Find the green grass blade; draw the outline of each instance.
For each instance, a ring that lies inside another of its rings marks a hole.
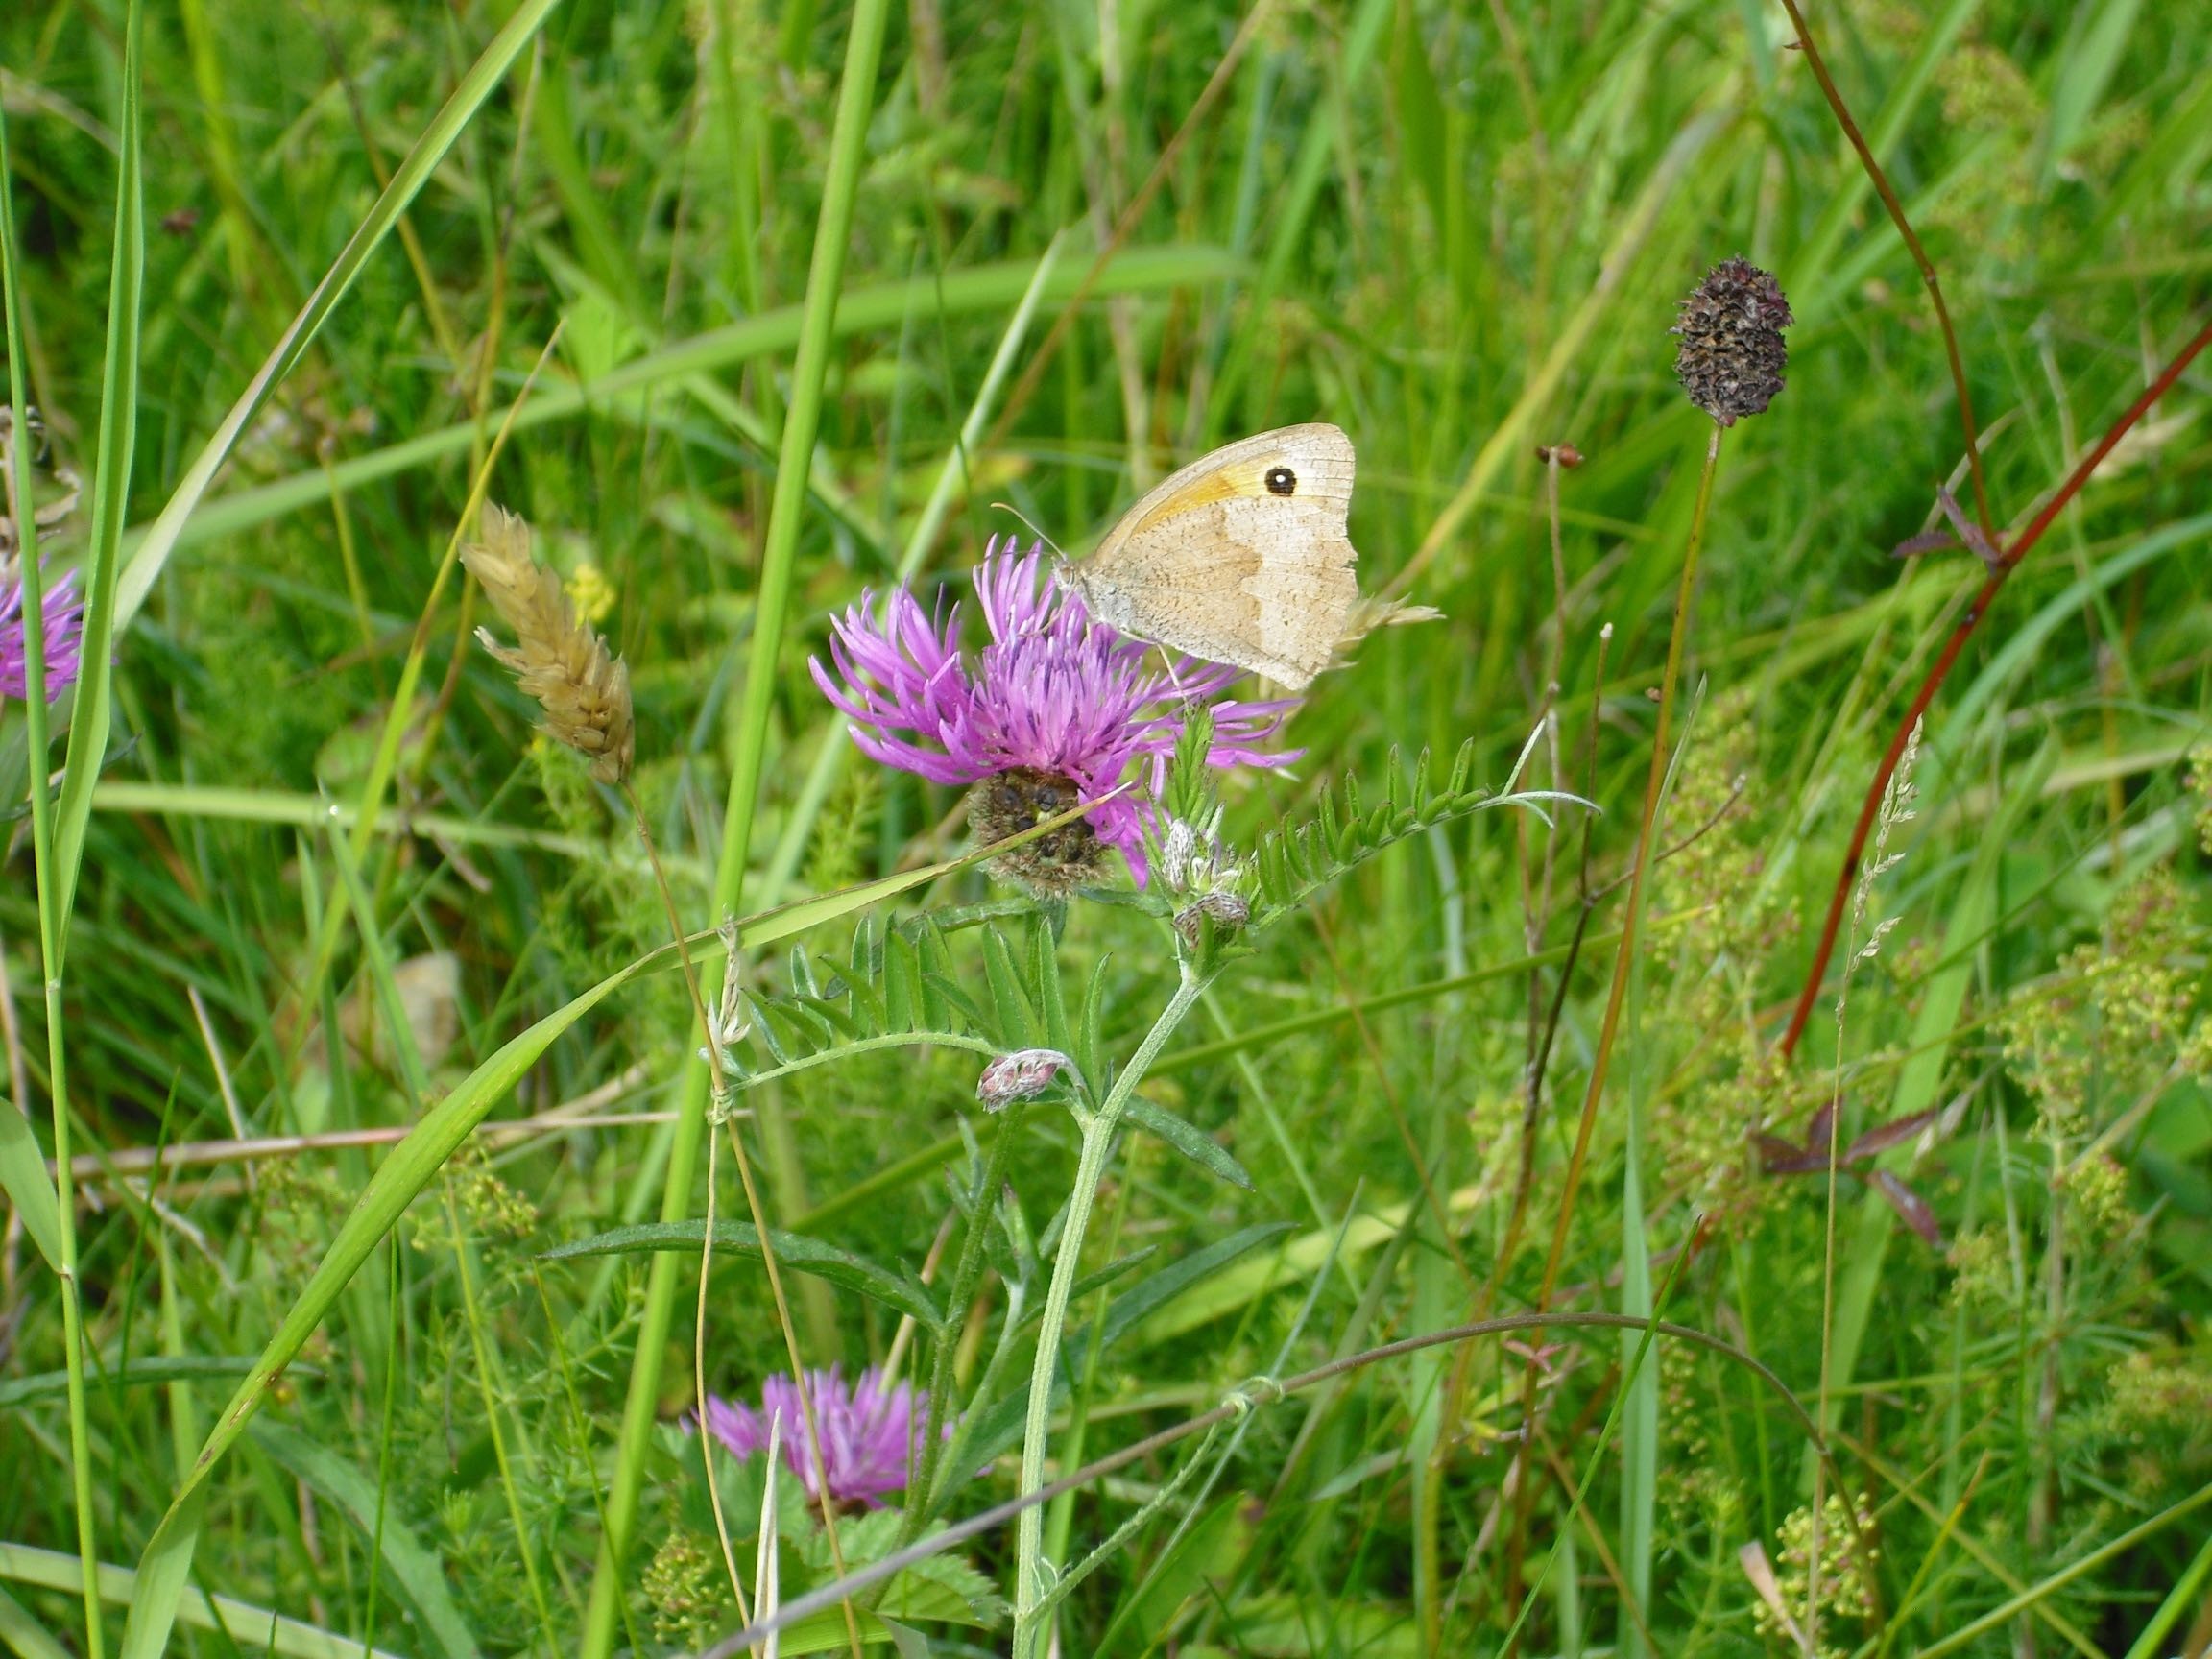
[[[136,435],[141,310],[145,255],[141,147],[141,8],[134,3],[128,13],[119,132],[118,186],[108,298],[108,333],[91,494],[90,537],[82,637],[82,661],[68,740],[66,773],[58,805],[55,832],[57,905],[61,922],[48,974],[62,975],[66,937],[90,814],[90,799],[106,752],[112,717],[118,567]]]
[[[771,1237],[779,1263],[873,1298],[934,1330],[943,1324],[944,1314],[920,1283],[854,1253],[802,1235],[776,1230]],[[696,1258],[701,1248],[705,1224],[697,1220],[651,1223],[614,1229],[549,1250],[542,1257],[549,1261],[613,1255],[680,1252]],[[722,1220],[714,1227],[714,1255],[757,1261],[761,1254],[757,1234],[749,1222]]]
[[[17,1600],[4,1591],[0,1591],[0,1642],[22,1659],[69,1659],[68,1650]]]
[[[192,1629],[228,1634],[233,1641],[246,1644],[252,1652],[273,1654],[278,1659],[402,1659],[383,1647],[365,1649],[362,1642],[227,1596],[208,1597],[198,1588],[185,1590],[178,1601],[176,1622]],[[14,1543],[0,1543],[0,1579],[64,1594],[82,1592],[82,1577],[78,1556]],[[100,1599],[118,1604],[132,1601],[144,1575],[121,1565],[102,1562],[96,1571]]]
[[[744,691],[713,889],[713,913],[733,914],[742,902],[802,517],[818,429],[876,76],[888,12],[888,0],[857,0],[851,26],[763,551]],[[584,1659],[606,1659],[614,1636],[627,1552],[638,1507],[681,1263],[673,1255],[659,1255],[650,1270],[607,1507],[607,1526],[595,1565],[582,1647]],[[705,1136],[709,1072],[703,1062],[686,1067],[680,1115],[665,1173],[661,1220],[683,1220],[690,1209],[700,1148]],[[708,964],[701,989],[709,1006],[715,1005],[723,980],[719,960]]]
[[[799,342],[806,307],[795,304],[767,311],[635,357],[585,384],[542,384],[512,417],[515,434],[632,401],[644,413],[643,393],[788,351]],[[473,421],[442,427],[341,462],[231,494],[206,505],[168,531],[162,559],[179,548],[237,534],[297,511],[326,507],[332,495],[469,453],[479,433]],[[1016,260],[854,290],[841,298],[833,322],[838,339],[894,325],[909,315],[924,313],[946,317],[992,312],[1025,303],[1035,282],[1038,304],[1067,301],[1081,281],[1081,270],[1057,267],[1037,283],[1038,261]],[[1219,282],[1241,270],[1241,263],[1218,248],[1178,247],[1130,249],[1117,257],[1092,290],[1095,297],[1145,294]],[[124,579],[125,619],[144,597],[132,585],[149,544],[169,517],[167,511],[147,532]],[[510,417],[505,407],[488,412],[484,424],[494,430]]]
[[[2212,1577],[2212,1535],[2207,1536],[2204,1543],[2126,1654],[2124,1659],[2157,1659],[2165,1650],[2163,1646],[2174,1626],[2199,1603],[2208,1577]]]
[[[289,1426],[260,1420],[252,1426],[253,1443],[286,1471],[343,1512],[366,1541],[378,1547],[392,1588],[408,1608],[437,1652],[448,1659],[478,1659],[480,1648],[449,1592],[441,1563],[403,1522],[390,1513],[379,1514],[379,1497],[373,1481],[332,1451]]]
[[[276,386],[291,372],[397,224],[560,0],[523,0],[464,76],[396,171],[387,185],[260,368],[185,473],[122,573],[113,612],[116,630],[126,627],[139,610],[222,466]]]
[[[61,1234],[60,1209],[43,1152],[18,1102],[0,1103],[0,1190],[5,1190],[48,1266],[58,1269],[61,1257]]]
[[[101,1382],[109,1388],[237,1377],[250,1373],[253,1361],[249,1356],[142,1356],[127,1365],[105,1368]],[[0,1409],[65,1393],[66,1373],[47,1372],[0,1380]]]

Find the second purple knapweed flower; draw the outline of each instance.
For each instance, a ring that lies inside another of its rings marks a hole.
[[[799,1389],[789,1376],[772,1376],[763,1382],[759,1408],[709,1396],[705,1415],[707,1429],[735,1457],[742,1459],[768,1449],[771,1422],[780,1419],[779,1436],[782,1460],[813,1498],[826,1487],[832,1502],[880,1507],[883,1496],[903,1490],[927,1413],[927,1394],[903,1382],[889,1386],[881,1371],[871,1366],[849,1387],[842,1379],[840,1366],[806,1371],[807,1402],[812,1406],[826,1477],[811,1466]]]
[[[73,571],[47,585],[41,596],[46,697],[54,701],[80,677],[84,605]],[[0,695],[20,700],[28,696],[27,672],[28,656],[22,588],[19,576],[0,584]]]
[[[1262,750],[1296,701],[1220,701],[1239,670],[1184,658],[1167,673],[1146,671],[1147,645],[1092,618],[1080,597],[1056,583],[1038,546],[1023,555],[995,540],[973,579],[991,640],[971,659],[958,643],[959,606],[926,613],[907,588],[863,599],[832,623],[831,664],[809,662],[823,694],[854,722],[854,743],[873,758],[945,785],[973,785],[969,821],[980,840],[994,843],[1116,788],[1141,764],[1142,786],[1157,791],[1190,708],[1211,704],[1214,733],[1207,759],[1215,767],[1282,765],[1297,754]],[[999,872],[1042,894],[1060,897],[1100,878],[1106,847],[1121,851],[1140,885],[1146,879],[1143,836],[1151,803],[1125,794],[1093,808],[1082,818],[998,859]]]

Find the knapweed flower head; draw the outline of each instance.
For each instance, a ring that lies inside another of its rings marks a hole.
[[[771,1424],[781,1420],[778,1435],[784,1463],[813,1499],[826,1488],[832,1502],[881,1508],[883,1496],[903,1490],[927,1413],[927,1394],[903,1382],[889,1386],[881,1371],[872,1366],[848,1387],[837,1365],[805,1372],[807,1399],[813,1409],[822,1457],[820,1468],[811,1463],[798,1385],[787,1376],[774,1376],[763,1382],[759,1408],[709,1396],[704,1416],[708,1431],[734,1456],[742,1460],[768,1449]],[[943,1434],[949,1439],[953,1428],[947,1422]]]
[[[76,572],[70,572],[46,586],[41,597],[46,695],[50,703],[75,683],[81,671],[84,602],[76,585]],[[0,695],[20,700],[28,696],[28,650],[20,576],[0,583]]]
[[[1112,791],[1136,772],[1146,790],[1158,791],[1189,709],[1210,707],[1214,731],[1206,759],[1214,768],[1282,765],[1297,754],[1262,750],[1296,701],[1221,701],[1239,670],[1185,658],[1165,673],[1145,668],[1150,647],[1091,617],[1081,598],[1055,580],[1040,546],[1022,554],[995,540],[973,580],[991,640],[971,658],[959,647],[959,605],[927,613],[905,587],[879,597],[871,593],[832,623],[830,664],[809,663],[824,696],[853,720],[855,744],[874,759],[946,785],[973,785],[969,818],[980,840],[993,843]],[[999,872],[1046,895],[1063,895],[1098,878],[1105,846],[1120,850],[1140,885],[1147,878],[1144,833],[1153,812],[1149,800],[1124,794],[1095,805],[1079,820],[1003,855]]]

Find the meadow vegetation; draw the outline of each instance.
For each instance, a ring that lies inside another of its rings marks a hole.
[[[1795,12],[1776,0],[1259,0],[1255,6],[780,0],[16,0],[0,11],[8,605],[1,613],[0,1640],[21,1656],[699,1654],[782,1605],[782,1654],[2199,1656],[2212,1650],[2212,9],[2125,0],[1887,0]],[[1361,585],[1445,613],[1375,635],[1286,711],[1223,673],[1144,688],[1137,654],[1083,660],[1120,799],[1097,809],[1067,776],[891,753],[857,662],[907,587],[912,642],[960,606],[967,659],[913,691],[993,706],[986,613],[1035,653],[1090,649],[1048,585],[970,589],[992,537],[1084,552],[1143,490],[1222,442],[1311,420],[1352,435]],[[1754,414],[1708,360],[1736,313],[1683,301],[1730,256],[1788,330],[1785,384]],[[970,827],[1034,839],[986,860]]]

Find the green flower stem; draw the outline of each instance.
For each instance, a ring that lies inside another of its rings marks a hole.
[[[714,914],[735,915],[741,903],[810,465],[818,430],[840,286],[865,150],[866,132],[890,0],[858,0],[853,14],[763,553],[738,738],[713,889]],[[651,1265],[581,1650],[584,1659],[606,1659],[612,1650],[656,1419],[661,1374],[683,1262],[675,1253],[659,1253]],[[689,1210],[707,1121],[709,1068],[696,1061],[688,1067],[663,1190],[662,1220],[683,1219]],[[709,963],[702,989],[705,1006],[715,1006],[721,988],[721,963]],[[770,1235],[747,1166],[739,1167],[763,1244]]]
[[[1083,1241],[1093,1205],[1124,1108],[1164,1046],[1194,1005],[1213,976],[1185,963],[1176,991],[1097,1110],[1084,1124],[1078,1167],[1054,1259],[1054,1267],[1042,1313],[1034,1358],[1017,1497],[1025,1500],[1042,1489],[1052,1390],[1068,1307],[1079,1272]],[[1028,1659],[1045,1608],[1042,1552],[1043,1508],[1033,1505],[1023,1510],[1019,1521],[1014,1659]]]

